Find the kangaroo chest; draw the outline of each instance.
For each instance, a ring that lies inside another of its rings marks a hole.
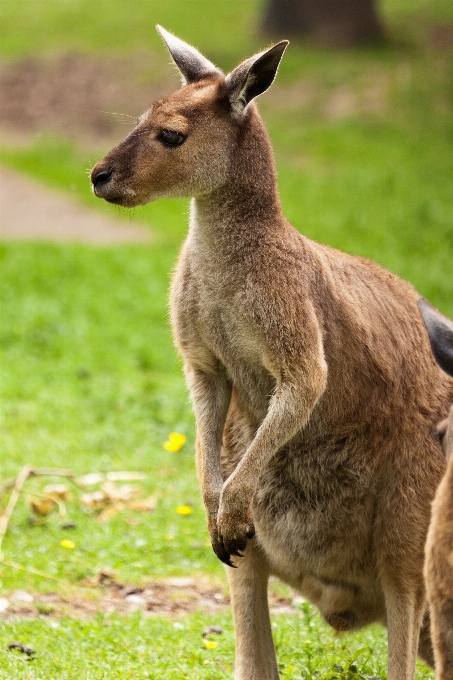
[[[275,380],[264,365],[259,333],[244,302],[241,279],[230,272],[226,272],[217,264],[208,266],[194,259],[186,257],[180,262],[176,270],[172,286],[171,299],[172,319],[176,342],[185,360],[191,363],[203,363],[208,358],[222,366],[241,399],[247,405],[257,422],[261,421],[267,410],[269,399],[275,387]]]

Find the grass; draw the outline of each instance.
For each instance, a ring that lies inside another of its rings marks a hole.
[[[43,617],[39,620],[18,622],[5,626],[0,634],[0,678],[35,679],[45,677],[63,680],[77,676],[88,680],[130,678],[150,678],[162,680],[179,680],[184,677],[193,680],[218,680],[231,677],[234,653],[234,640],[231,616],[196,613],[178,619],[158,618],[147,618],[138,613],[125,618],[99,616],[89,622],[67,619],[55,620]],[[351,635],[334,637],[309,606],[303,605],[299,613],[291,617],[277,616],[273,625],[281,677],[293,680],[353,680],[384,674],[386,665],[386,634],[376,627]],[[27,663],[17,653],[4,651],[8,643],[18,638],[37,651],[36,658]],[[201,634],[206,625],[221,625],[224,634],[209,637],[219,645],[214,649],[206,649]]]
[[[89,680],[114,680],[126,677],[166,680],[221,680],[231,677],[234,657],[234,637],[231,616],[227,614],[208,615],[200,611],[180,618],[146,617],[140,612],[126,617],[100,615],[89,621],[79,621],[64,618],[57,620],[44,616],[37,620],[16,622],[4,626],[0,632],[0,679],[35,680],[42,678],[71,679],[76,676]],[[386,632],[375,626],[356,633],[334,636],[309,605],[303,604],[296,615],[276,615],[272,624],[281,677],[290,680],[360,680],[385,677],[386,659]],[[19,640],[36,651],[36,656],[29,662],[24,661],[23,655],[4,650],[12,640]],[[207,625],[222,626],[223,634],[207,636],[209,640],[218,643],[216,649],[206,649],[201,633]],[[416,680],[428,680],[430,673],[420,663]]]
[[[193,459],[194,426],[179,363],[172,346],[166,304],[169,275],[186,230],[187,202],[160,201],[133,214],[149,225],[153,237],[150,246],[99,247],[9,242],[0,246],[1,480],[14,476],[24,463],[69,467],[78,473],[127,469],[145,470],[144,493],[158,497],[157,509],[149,515],[127,511],[100,525],[75,502],[68,504],[69,518],[77,525],[68,536],[56,514],[42,525],[30,525],[27,493],[19,503],[3,545],[6,557],[76,585],[109,565],[124,582],[138,583],[165,576],[206,574],[223,581],[223,568],[210,551]],[[260,104],[275,147],[283,206],[290,220],[306,235],[345,250],[373,258],[409,280],[438,307],[453,317],[453,183],[453,117],[450,102],[453,72],[451,51],[437,52],[419,37],[433,23],[453,20],[451,3],[386,0],[382,8],[394,34],[402,31],[404,46],[331,54],[291,44],[276,83]],[[139,615],[78,621],[48,617],[2,625],[0,633],[0,679],[109,678],[231,678],[233,643],[230,615],[198,612],[179,619],[149,619]],[[45,5],[29,0],[5,0],[0,6],[2,30],[1,56],[6,59],[71,49],[88,52],[152,50],[163,70],[169,59],[152,27],[158,21],[198,46],[225,69],[263,44],[256,30],[259,2],[137,1],[133,11],[118,0],[48,0]],[[334,637],[307,604],[298,615],[275,617],[273,625],[282,678],[354,679],[364,675],[385,677],[386,634],[372,627],[356,635]],[[127,222],[130,217],[92,197],[85,171],[108,150],[42,134],[18,147],[0,148],[0,161],[68,194],[96,210]],[[0,586],[4,591],[59,589],[59,585],[1,565]],[[225,628],[216,650],[204,649],[200,630],[216,622]],[[166,453],[161,444],[173,429],[187,434],[188,442],[179,453]],[[38,650],[35,660],[27,662],[4,647],[16,638]],[[180,517],[174,509],[185,502],[193,506],[190,516]],[[342,115],[331,113],[345,100],[353,103]],[[26,489],[39,491],[47,481],[31,480]],[[73,551],[60,546],[64,537],[75,541]],[[370,87],[378,83],[378,92],[369,107]],[[420,665],[418,680],[434,677]]]

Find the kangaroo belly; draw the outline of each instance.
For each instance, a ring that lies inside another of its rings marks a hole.
[[[327,622],[337,630],[347,630],[385,619],[385,605],[373,549],[374,505],[371,481],[359,477],[341,484],[341,471],[337,470],[337,486],[334,492],[330,485],[336,474],[326,475],[325,484],[321,478],[315,481],[316,471],[308,465],[298,476],[290,457],[289,472],[279,469],[278,458],[261,477],[253,502],[253,511],[257,540],[264,552],[272,573],[296,589],[317,606]]]

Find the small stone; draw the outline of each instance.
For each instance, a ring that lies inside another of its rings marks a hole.
[[[65,530],[76,529],[76,525],[74,522],[70,521],[61,524],[61,529]]]
[[[5,612],[8,608],[9,606],[9,602],[7,598],[0,598],[0,613],[1,613]]]
[[[186,588],[194,586],[196,582],[194,578],[186,577],[176,577],[170,578],[165,580],[165,585],[172,586],[176,588]]]
[[[127,596],[126,595],[125,601],[129,604],[134,606],[135,607],[145,607],[146,603],[146,599],[142,596],[137,594],[132,594]]]
[[[18,603],[25,603],[29,604],[33,602],[34,600],[34,596],[29,593],[25,591],[23,591],[17,590],[12,593],[11,598],[12,601]]]

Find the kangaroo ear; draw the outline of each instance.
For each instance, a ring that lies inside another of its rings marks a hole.
[[[225,80],[231,104],[237,115],[241,116],[249,103],[257,96],[261,94],[269,88],[275,78],[279,64],[289,41],[284,40],[265,51],[257,54],[242,63],[227,76]]]
[[[425,299],[420,297],[418,300],[418,305],[427,330],[431,345],[432,350],[437,363],[446,373],[453,377],[453,322],[441,314],[430,305]]]
[[[199,52],[193,47],[171,34],[158,24],[156,28],[166,44],[175,63],[182,75],[183,79],[183,84],[188,84],[201,79],[211,74],[219,76],[223,75],[221,71],[217,68]]]

